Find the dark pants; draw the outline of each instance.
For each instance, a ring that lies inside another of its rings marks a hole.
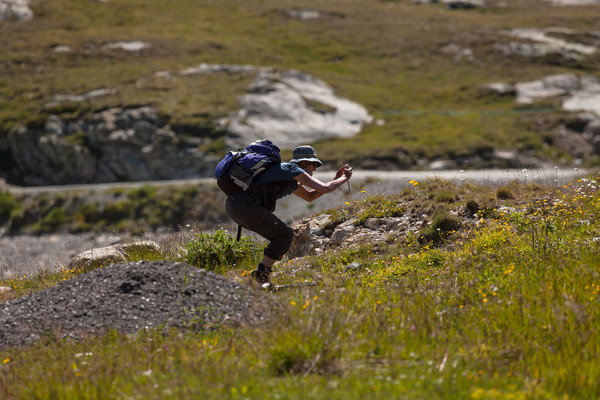
[[[269,241],[269,245],[264,249],[264,255],[275,260],[281,260],[283,256],[290,248],[293,238],[293,230],[271,212],[264,207],[251,195],[247,193],[237,193],[228,197],[226,203],[226,212],[234,221],[246,229],[257,233]]]

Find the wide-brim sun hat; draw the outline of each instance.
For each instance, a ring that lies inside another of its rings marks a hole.
[[[299,146],[293,149],[292,158],[290,162],[294,163],[298,163],[302,161],[308,161],[317,164],[317,167],[323,165],[321,161],[317,156],[315,151],[312,146],[305,145]]]

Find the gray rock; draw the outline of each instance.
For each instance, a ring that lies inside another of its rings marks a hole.
[[[553,132],[555,138],[555,142],[558,147],[565,150],[574,157],[579,158],[587,158],[594,155],[595,151],[592,145],[585,139],[583,135],[568,129],[563,125],[559,125]]]
[[[462,47],[454,43],[451,43],[441,48],[441,53],[452,56],[455,62],[459,62],[463,60],[469,61],[473,61],[474,59],[473,51],[471,49]]]
[[[331,88],[323,82],[309,75],[294,70],[281,73],[268,69],[262,69],[248,88],[248,93],[240,98],[241,109],[221,121],[221,127],[227,131],[226,143],[229,148],[239,148],[252,141],[268,137],[279,146],[283,148],[291,148],[298,145],[332,137],[349,137],[359,133],[364,124],[372,122],[372,118],[363,106],[336,96]]]
[[[59,184],[64,181],[87,182],[92,182],[95,178],[95,160],[88,148],[68,142],[59,136],[53,135],[43,135],[38,142],[38,147],[40,154],[46,163],[46,170],[42,171],[47,179],[53,184]]]
[[[593,113],[598,116],[600,116],[600,85],[593,85],[585,87],[583,90],[573,92],[567,99],[565,99],[562,106],[567,111],[585,111]]]
[[[550,1],[555,6],[572,6],[591,5],[595,5],[600,4],[600,0],[544,0],[546,1]]]
[[[292,10],[288,10],[287,13],[290,17],[304,21],[309,20],[319,19],[321,16],[320,12],[316,10],[298,10],[294,9]]]
[[[576,60],[594,53],[598,50],[598,46],[590,46],[585,44],[577,43],[575,37],[580,33],[574,30],[561,28],[548,28],[544,29],[532,28],[517,28],[506,32],[507,35],[519,39],[526,40],[526,42],[513,42],[506,44],[499,43],[494,46],[495,49],[507,55],[514,54],[529,57],[538,57],[553,53],[557,53],[568,59],[572,59]],[[553,36],[553,34],[559,34],[562,36],[572,36],[574,41],[569,41]]]
[[[493,83],[482,86],[481,89],[482,92],[487,94],[488,93],[504,96],[512,96],[516,95],[516,89],[514,84],[501,82],[496,82],[498,83]]]
[[[211,64],[203,63],[197,66],[185,69],[180,72],[180,75],[186,76],[191,75],[198,75],[211,74],[215,73],[224,72],[230,74],[248,73],[252,73],[256,71],[256,67],[249,65],[215,64]]]
[[[364,265],[363,263],[355,262],[348,264],[345,269],[347,271],[345,272],[353,271],[357,271],[361,269]]]
[[[102,146],[102,156],[99,162],[116,177],[120,181],[145,181],[153,179],[146,157],[139,148],[133,145],[128,145],[124,143],[108,144]]]
[[[596,137],[600,136],[600,119],[596,119],[588,123],[585,128],[583,133],[585,138],[589,140],[591,140]]]
[[[325,226],[329,223],[330,219],[330,214],[321,214],[310,220],[308,224],[309,228],[309,234],[312,236],[320,236],[324,234],[324,230]]]
[[[29,7],[29,0],[0,0],[0,21],[5,20],[17,20],[21,21],[30,20],[33,18],[33,13]]]
[[[287,257],[291,259],[299,257],[303,257],[309,255],[315,247],[315,243],[313,237],[310,233],[308,223],[304,222],[295,224],[291,226],[294,232],[294,238],[287,254]]]
[[[70,46],[66,45],[57,45],[52,48],[52,50],[53,52],[58,53],[70,53],[72,50]]]
[[[574,74],[567,73],[567,74],[550,75],[539,80],[527,82],[519,83],[515,85],[517,93],[517,102],[521,104],[531,104],[536,100],[540,99],[565,95],[580,88],[579,78]]]
[[[435,161],[434,161],[430,164],[429,169],[437,171],[442,170],[444,170],[453,169],[457,167],[456,162],[451,160],[437,160]]]
[[[442,0],[442,3],[445,4],[448,9],[469,9],[485,7],[486,3],[482,0]]]
[[[134,41],[128,42],[120,41],[118,42],[110,43],[103,46],[104,49],[118,49],[130,52],[138,52],[145,49],[152,47],[152,44],[150,43],[138,41]]]
[[[215,157],[206,155],[196,148],[182,147],[171,144],[156,143],[143,148],[142,151],[150,173],[153,179],[167,180],[170,179],[185,179],[199,176],[211,176],[214,172],[214,168],[219,160]]]
[[[54,96],[53,100],[45,105],[48,107],[53,107],[65,102],[81,102],[89,100],[97,97],[113,95],[117,93],[116,89],[103,88],[95,90],[82,94],[61,94]]]
[[[341,245],[343,241],[353,236],[353,234],[356,228],[354,225],[354,220],[350,220],[343,223],[337,226],[332,235],[330,239],[330,244],[335,245]]]
[[[363,225],[367,228],[372,230],[377,231],[381,230],[381,224],[385,224],[385,220],[381,218],[368,218],[364,223]]]
[[[68,267],[69,269],[78,268],[85,268],[95,264],[100,265],[125,261],[128,254],[132,254],[150,251],[153,252],[160,252],[160,246],[155,242],[148,240],[141,241],[119,244],[83,251],[77,254],[69,263]]]
[[[46,121],[44,129],[46,133],[53,135],[62,135],[67,129],[65,121],[56,116],[50,115]]]
[[[100,112],[85,120],[66,121],[56,116],[51,116],[47,119],[44,129],[38,130],[19,127],[11,132],[1,143],[4,148],[9,150],[17,165],[19,175],[28,185],[129,181],[197,178],[212,175],[215,166],[219,160],[215,157],[204,154],[198,147],[204,143],[198,138],[189,139],[180,138],[166,126],[161,126],[155,110],[149,107],[142,107],[134,109],[114,108]],[[87,147],[66,139],[70,135],[82,135]]]

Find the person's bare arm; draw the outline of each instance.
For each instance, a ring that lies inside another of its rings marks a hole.
[[[298,181],[300,185],[298,187],[293,193],[299,197],[309,202],[311,202],[325,194],[332,192],[349,180],[352,174],[352,170],[347,164],[336,173],[336,178],[329,182],[325,183],[309,175],[308,173],[304,173],[293,178]]]

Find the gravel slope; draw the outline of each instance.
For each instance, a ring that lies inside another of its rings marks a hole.
[[[249,286],[237,284],[217,274],[180,263],[140,261],[135,263],[116,264],[92,271],[33,294],[0,304],[0,347],[18,346],[28,344],[44,338],[58,339],[67,338],[79,339],[87,335],[97,335],[114,328],[123,333],[134,333],[143,328],[163,328],[177,327],[195,330],[205,330],[224,325],[230,326],[253,325],[266,321],[273,315],[274,310],[271,295]]]

